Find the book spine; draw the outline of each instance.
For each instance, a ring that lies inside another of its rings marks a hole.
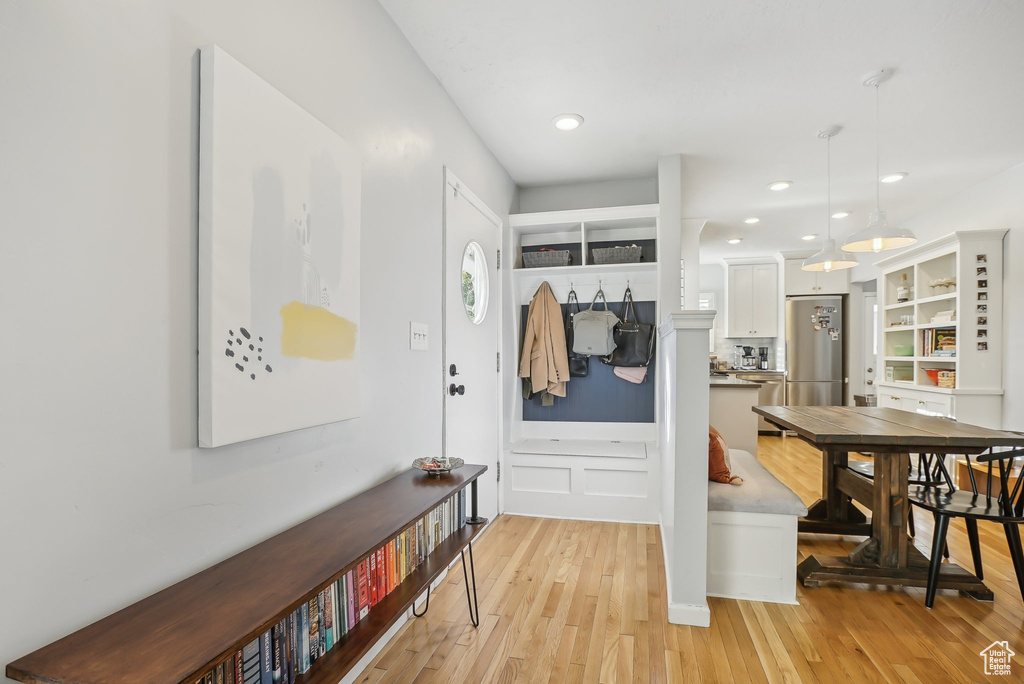
[[[238,650],[235,655],[234,659],[235,673],[235,680],[236,684],[243,684],[244,680],[243,667],[243,650]]]
[[[326,611],[328,604],[327,597],[325,591],[321,591],[317,596],[318,604],[319,626],[319,646],[318,657],[322,657],[326,652],[326,643],[328,628]]]
[[[358,584],[355,580],[356,574],[356,570],[350,570],[345,577],[348,606],[348,626],[350,630],[357,623],[358,588]]]
[[[399,583],[403,582],[407,575],[407,530],[402,532],[399,538],[400,542],[400,549],[399,566],[400,570],[399,575]]]
[[[338,592],[339,584],[335,581],[329,588],[328,594],[331,598],[331,631],[328,635],[330,643],[327,650],[331,650],[341,637],[341,627],[342,619],[341,614],[338,610],[338,602],[341,597]]]
[[[377,548],[376,556],[377,560],[376,585],[376,590],[377,602],[383,599],[385,594],[384,573],[384,547]]]
[[[357,620],[361,619],[367,615],[370,606],[369,597],[369,558],[362,560],[358,567],[358,582],[359,602],[358,607]]]
[[[395,544],[394,540],[391,540],[388,545],[388,559],[386,567],[387,573],[387,579],[388,591],[389,595],[394,590],[395,582]]]
[[[242,662],[243,684],[260,684],[260,639],[256,638],[242,649]]]
[[[417,521],[417,552],[418,564],[421,564],[425,558],[424,524],[422,519]]]
[[[377,571],[376,552],[370,553],[368,568],[368,575],[367,579],[368,583],[368,588],[369,606],[372,608],[377,602],[376,594],[377,588]]]
[[[224,680],[225,684],[235,684],[235,675],[236,669],[234,656],[229,656],[227,660],[223,663],[224,671]]]
[[[289,647],[289,684],[293,684],[299,672],[299,659],[298,652],[299,644],[298,635],[299,611],[295,610],[289,617],[288,631]]]
[[[396,548],[395,571],[395,584],[400,585],[404,578],[404,539],[405,535],[404,531],[396,537],[395,544]]]
[[[271,671],[273,684],[280,684],[282,677],[282,630],[283,621],[273,627],[272,632],[272,667]]]
[[[308,649],[311,667],[318,657],[320,649],[319,645],[320,641],[320,620],[319,603],[315,596],[308,601]]]
[[[273,650],[271,630],[267,630],[260,638],[260,684],[273,684],[272,675],[272,666]]]
[[[225,668],[224,663],[222,663],[214,669],[214,684],[224,684],[224,680],[225,676],[224,672]]]
[[[307,602],[303,602],[300,607],[300,618],[297,626],[298,638],[298,651],[299,665],[298,674],[303,674],[309,670],[311,664],[309,656],[309,610]]]

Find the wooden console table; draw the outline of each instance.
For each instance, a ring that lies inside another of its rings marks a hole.
[[[458,491],[472,484],[471,505],[466,526],[452,533],[409,575],[296,681],[304,684],[339,681],[485,527],[476,510],[477,480],[487,466],[468,464],[455,472],[437,477],[411,469],[265,541],[7,665],[6,676],[22,682],[137,683],[191,683],[276,624],[385,543]]]

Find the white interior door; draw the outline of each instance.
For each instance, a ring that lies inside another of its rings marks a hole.
[[[446,168],[445,175],[444,221],[444,311],[443,356],[444,408],[443,446],[445,455],[471,463],[488,465],[488,470],[479,480],[479,515],[492,519],[498,511],[497,467],[500,450],[500,377],[498,365],[501,325],[501,298],[498,262],[502,225],[498,217]]]

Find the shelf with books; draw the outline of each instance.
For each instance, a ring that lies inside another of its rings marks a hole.
[[[1002,368],[1001,364],[1003,259],[1002,242],[1006,230],[959,231],[929,243],[917,245],[876,263],[882,274],[879,281],[879,366],[886,368],[897,364],[902,375],[906,375],[906,359],[893,359],[913,345],[913,392],[892,389],[890,406],[924,405],[962,421],[995,428],[1001,428]],[[907,294],[901,287],[908,282],[909,302],[900,302],[896,299]],[[948,400],[929,398],[929,394],[952,395]]]
[[[462,524],[463,514],[469,523],[472,502],[466,487],[473,487],[487,466],[467,465],[440,478],[411,469],[214,566],[7,665],[6,676],[24,682],[73,681],[82,683],[124,681],[155,683],[229,682],[236,684],[295,681],[301,683],[339,681],[485,527],[481,524]],[[391,575],[377,574],[380,591],[374,606],[362,595],[368,609],[356,622],[349,611],[334,610],[334,593],[349,591],[352,581],[338,583],[356,572],[371,557],[386,559]],[[446,520],[445,532],[428,541],[410,543],[408,533],[425,515],[436,521]],[[423,555],[398,566],[398,555],[381,553],[402,547],[396,541],[404,535],[407,549],[423,549]],[[297,661],[303,637],[317,659],[306,673]],[[291,676],[273,679],[275,666]],[[328,635],[338,637],[332,648],[327,648]],[[306,632],[297,628],[304,616],[308,623]],[[321,596],[326,610],[320,619]]]

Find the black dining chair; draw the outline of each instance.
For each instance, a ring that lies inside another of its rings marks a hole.
[[[920,486],[911,489],[909,495],[912,504],[932,512],[935,517],[935,524],[925,604],[928,609],[933,606],[943,556],[936,549],[944,549],[950,518],[964,518],[969,533],[976,575],[982,580],[980,545],[978,540],[977,521],[982,520],[998,523],[1003,525],[1020,592],[1024,598],[1024,557],[1018,525],[1024,523],[1024,496],[1020,496],[1024,477],[1019,476],[1012,489],[1007,482],[1015,459],[1024,455],[1024,448],[1011,449],[990,449],[987,453],[974,457],[974,462],[985,467],[984,487],[980,487],[970,456],[965,456],[970,486],[969,491],[963,482],[957,490],[941,458],[939,466],[946,484],[945,488]]]

